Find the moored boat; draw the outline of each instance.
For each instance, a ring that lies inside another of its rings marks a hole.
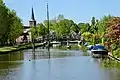
[[[101,58],[109,56],[108,55],[108,51],[104,46],[100,45],[97,45],[93,46],[93,49],[91,49],[92,55],[92,57]]]

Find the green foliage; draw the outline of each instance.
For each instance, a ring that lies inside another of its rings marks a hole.
[[[83,24],[79,24],[80,30],[81,33],[88,32],[90,31],[90,27],[91,27],[89,23],[83,23],[85,24],[81,23]]]
[[[47,34],[47,29],[42,23],[40,24],[39,24],[37,28],[38,36],[42,36],[46,34]]]
[[[38,37],[38,32],[36,27],[35,26],[31,26],[31,30],[29,31],[31,31],[32,39],[34,39]]]
[[[69,35],[71,26],[74,25],[73,21],[66,19],[60,21],[56,24],[55,25],[55,30],[58,36],[61,37]]]
[[[81,30],[82,26],[86,23],[78,23],[79,30],[80,28]]]
[[[0,0],[0,5],[3,5],[3,0]]]
[[[17,16],[15,11],[13,10],[11,11],[9,11],[9,16],[8,14],[9,18],[9,29],[10,33],[9,31],[9,36],[8,36],[10,41],[12,41],[19,37],[20,35],[21,33],[22,35],[23,30],[23,26],[21,22],[21,19],[18,17]]]
[[[94,36],[92,33],[88,32],[84,32],[82,35],[82,36],[86,41],[91,42],[93,41],[91,40],[95,37]]]
[[[79,33],[79,28],[77,24],[73,24],[71,27],[71,31],[74,31],[75,33]]]
[[[31,27],[32,37],[33,38],[41,37],[42,36],[46,35],[48,30],[47,29],[41,22],[40,25],[39,23],[37,27],[33,26]]]
[[[113,54],[112,52],[113,56],[118,57],[120,57],[120,45],[118,44],[113,43],[111,46],[112,46],[112,47],[113,52],[112,50]]]
[[[120,42],[120,17],[113,17],[108,23],[108,27],[106,32],[107,36],[108,37],[110,37],[108,38],[112,40],[112,44],[113,43],[119,44]]]
[[[120,57],[120,48],[117,48],[117,49],[113,51],[113,55],[116,57]]]
[[[105,32],[109,21],[112,17],[113,16],[109,15],[107,16],[103,16],[103,19],[102,17],[98,23],[98,33],[102,35],[100,36],[103,36]]]
[[[101,66],[107,68],[120,68],[120,63],[116,61],[109,59],[105,59],[101,62]]]
[[[8,16],[7,18],[8,14],[8,8],[4,5],[3,5],[1,1],[0,8],[0,31],[1,29],[0,34],[0,38],[3,38],[3,34],[4,36],[8,31],[7,32],[8,26]]]
[[[7,7],[5,5],[2,0],[0,2],[0,31],[1,29],[0,34],[0,44],[3,45],[6,43],[8,43],[8,41],[12,43],[16,41],[14,40],[21,34],[23,30],[22,31],[23,27],[22,22],[20,18],[17,16],[15,11],[13,10],[11,10]]]
[[[96,22],[95,17],[92,17],[91,24],[92,26],[95,25]]]
[[[98,20],[95,19],[95,17],[92,17],[91,23],[90,32],[96,34],[94,33],[98,33]]]

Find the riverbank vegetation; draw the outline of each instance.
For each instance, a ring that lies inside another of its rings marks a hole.
[[[96,44],[100,44],[105,45],[109,52],[111,52],[114,56],[119,57],[120,57],[120,44],[119,46],[120,40],[120,17],[117,17],[109,15],[107,16],[105,16],[99,20],[95,19],[95,17],[92,18],[91,22],[91,26],[81,27],[84,28],[84,32],[82,28],[82,37],[84,38],[85,42],[89,42],[88,43],[93,45]]]
[[[0,54],[5,53],[16,51],[27,49],[33,48],[33,44],[29,43],[25,43],[27,44],[16,45],[12,46],[8,46],[2,47],[0,49]],[[38,47],[44,46],[46,43],[35,43],[34,46],[35,48]]]
[[[14,44],[14,43],[17,37],[18,38],[20,35],[20,33],[21,35],[23,31],[23,27],[22,20],[19,18],[14,10],[10,9],[6,6],[2,0],[0,0],[0,46],[2,46],[10,44],[12,44],[10,45]]]
[[[116,61],[109,59],[104,59],[103,61],[102,59],[101,65],[102,67],[109,68],[120,68],[120,63]]]

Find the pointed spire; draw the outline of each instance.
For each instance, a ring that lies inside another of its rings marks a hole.
[[[31,20],[35,21],[34,12],[33,7],[32,6],[32,11]]]

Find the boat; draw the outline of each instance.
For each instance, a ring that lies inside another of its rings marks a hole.
[[[93,47],[93,45],[89,45],[87,46],[88,50],[91,50]]]
[[[92,55],[92,57],[99,58],[104,58],[108,56],[108,50],[103,46],[99,44],[100,45],[97,45],[93,46],[93,49],[91,49]]]

